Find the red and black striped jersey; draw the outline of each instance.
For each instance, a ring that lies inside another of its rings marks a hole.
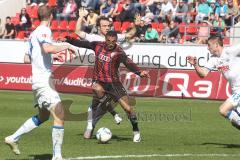
[[[121,63],[123,63],[130,71],[136,73],[134,74],[140,75],[140,68],[130,59],[119,45],[116,46],[115,49],[110,51],[105,48],[106,45],[105,42],[95,42],[81,41],[74,39],[67,38],[67,42],[75,46],[91,49],[95,51],[95,63],[93,76],[93,80],[97,80],[103,82],[118,82],[120,81],[119,76],[119,70],[118,72]]]

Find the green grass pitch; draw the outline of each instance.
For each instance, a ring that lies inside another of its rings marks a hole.
[[[83,140],[83,132],[87,121],[67,121],[65,124],[65,131],[63,149],[63,156],[68,159],[73,158],[83,159],[87,157],[94,157],[91,159],[131,159],[144,160],[148,159],[153,160],[208,160],[220,160],[224,159],[231,160],[240,158],[240,131],[232,127],[228,121],[221,117],[218,113],[218,106],[222,103],[218,101],[196,100],[174,99],[136,98],[137,102],[136,107],[139,117],[139,124],[142,136],[142,142],[137,144],[132,142],[132,135],[131,126],[122,109],[118,105],[117,110],[124,119],[120,125],[116,125],[113,119],[109,113],[104,116],[99,122],[95,131],[101,127],[107,127],[112,131],[113,137],[108,144],[99,144],[95,138],[88,140]],[[18,156],[14,155],[4,143],[4,137],[12,133],[27,119],[36,113],[37,110],[32,107],[33,101],[32,92],[0,91],[0,141],[0,160],[27,159],[45,160],[50,159],[52,151],[51,132],[51,128],[52,118],[47,122],[27,135],[22,136],[19,145],[22,154]],[[71,112],[76,114],[85,112],[91,100],[90,96],[67,94],[61,94],[62,99],[72,100]],[[131,155],[143,155],[138,157],[130,156]],[[95,156],[106,156],[105,158]],[[118,158],[113,156],[119,156]]]

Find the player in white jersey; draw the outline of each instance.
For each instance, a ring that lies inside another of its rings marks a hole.
[[[74,48],[69,44],[65,44],[60,46],[52,44],[52,35],[51,31],[49,27],[52,16],[52,9],[47,6],[40,6],[38,12],[39,18],[41,22],[39,26],[31,33],[29,40],[29,51],[30,59],[32,66],[32,88],[34,96],[35,101],[39,111],[38,115],[36,115],[30,118],[13,134],[5,138],[5,143],[9,145],[12,149],[15,154],[20,154],[17,143],[22,135],[31,131],[47,120],[49,119],[50,113],[53,117],[52,138],[53,146],[53,160],[62,160],[61,148],[62,146],[64,131],[64,111],[62,103],[60,98],[58,94],[54,89],[53,84],[51,80],[52,73],[51,69],[52,63],[52,59],[51,55],[64,50],[68,49],[74,52]]]
[[[196,71],[200,77],[204,77],[208,75],[208,73],[212,70],[217,70],[221,72],[228,81],[230,83],[232,91],[232,95],[220,106],[219,111],[222,116],[230,120],[233,126],[239,129],[240,129],[240,95],[240,45],[233,46],[226,48],[223,47],[223,42],[221,38],[216,36],[213,36],[208,39],[208,48],[212,56],[205,67],[199,67],[197,63],[196,57],[194,57],[188,56],[188,62],[193,65]]]
[[[109,18],[103,17],[98,18],[97,22],[98,34],[89,34],[83,31],[82,30],[82,26],[83,20],[85,15],[87,15],[87,11],[83,8],[79,9],[79,16],[76,27],[75,32],[79,37],[81,39],[86,40],[90,42],[95,41],[105,41],[105,36],[110,29],[110,23]],[[97,122],[106,112],[106,110],[101,110],[103,111],[98,110],[98,113],[94,114],[93,112],[92,114],[92,106],[90,105],[88,109],[88,118],[86,132],[85,130],[84,137],[86,139],[90,139],[92,135],[93,130]],[[118,34],[118,42],[124,41],[126,38],[130,38],[131,37],[135,34],[136,30],[134,27],[132,30],[125,34]],[[119,125],[122,120],[122,118],[118,115],[116,111],[114,111],[113,107],[109,106],[108,109],[109,112],[113,115],[116,122]],[[93,119],[96,119],[95,123],[93,125]],[[92,117],[92,115],[95,115],[95,117]]]

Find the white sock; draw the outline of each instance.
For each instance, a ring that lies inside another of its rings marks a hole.
[[[238,114],[235,110],[231,110],[228,114],[227,117],[230,121],[235,123],[240,126],[240,118]]]
[[[34,116],[30,118],[29,118],[16,132],[9,137],[15,142],[19,140],[21,136],[22,135],[31,131],[40,125],[41,123],[37,117],[38,116]]]
[[[92,130],[93,128],[92,120],[93,122],[92,117],[92,108],[93,107],[89,106],[88,111],[87,124],[87,129],[88,129]]]
[[[64,131],[64,130],[63,126],[53,126],[52,133],[53,150],[53,157],[57,157],[62,158],[61,149],[63,141]]]

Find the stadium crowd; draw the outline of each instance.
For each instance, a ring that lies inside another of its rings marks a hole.
[[[240,6],[238,0],[26,0],[26,8],[23,9],[13,17],[6,17],[6,21],[3,26],[0,20],[0,37],[7,39],[26,39],[32,30],[36,28],[39,24],[37,12],[37,7],[46,4],[54,8],[54,19],[51,25],[54,40],[61,36],[73,35],[79,14],[83,14],[84,20],[82,29],[88,33],[97,33],[97,19],[101,16],[108,17],[112,23],[112,29],[120,33],[128,32],[130,29],[135,28],[137,33],[129,40],[133,42],[144,42],[167,43],[182,43],[186,41],[201,44],[205,44],[209,35],[216,34],[226,38],[226,34],[231,27],[238,22]],[[79,9],[84,10],[84,12],[80,12]]]

